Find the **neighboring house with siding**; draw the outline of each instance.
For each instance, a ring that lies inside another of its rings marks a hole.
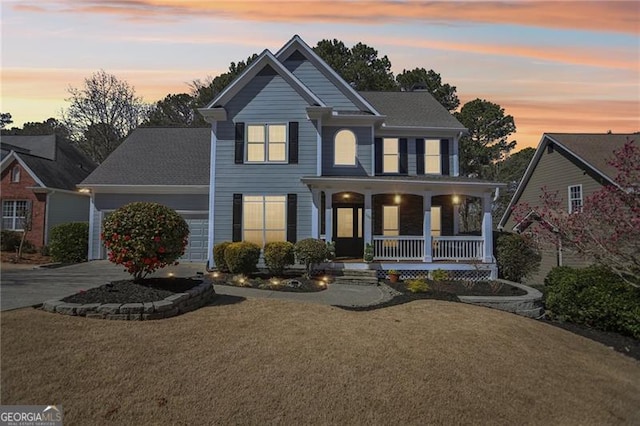
[[[92,259],[105,257],[98,235],[104,215],[126,202],[143,199],[163,202],[189,218],[191,214],[207,218],[197,225],[196,232],[206,231],[205,245],[198,241],[194,250],[189,242],[186,259],[199,260],[201,255],[213,267],[212,248],[218,242],[248,240],[262,245],[270,241],[296,241],[311,237],[335,242],[337,257],[361,259],[366,242],[373,244],[376,268],[402,270],[408,276],[420,271],[440,268],[480,276],[495,275],[491,226],[491,203],[495,189],[503,184],[459,176],[459,139],[467,130],[427,92],[357,92],[306,45],[299,37],[295,36],[275,54],[266,50],[200,112],[211,125],[209,129],[137,129],[82,185],[92,190]],[[482,235],[458,235],[458,205],[463,197],[479,197],[484,203]]]
[[[2,148],[1,174],[2,230],[22,231],[25,214],[30,209],[32,214],[32,229],[27,235],[27,240],[37,247],[47,245],[51,229],[58,224],[72,222],[89,222],[89,194],[80,193],[76,186],[94,170],[96,165],[68,142],[53,135],[37,136],[3,136],[0,144]]]
[[[622,148],[628,139],[637,138],[638,134],[589,134],[545,133],[542,138],[526,171],[498,226],[499,229],[508,232],[526,232],[528,227],[536,221],[527,219],[518,224],[513,214],[514,206],[525,203],[531,207],[530,218],[535,216],[536,208],[541,206],[541,197],[544,187],[549,194],[556,192],[560,195],[566,211],[570,213],[581,209],[585,199],[599,190],[605,185],[615,185],[617,170],[608,163],[614,152]],[[542,259],[539,271],[526,281],[533,283],[542,283],[550,270],[556,266],[568,266],[579,267],[588,266],[588,262],[559,245],[542,244]]]

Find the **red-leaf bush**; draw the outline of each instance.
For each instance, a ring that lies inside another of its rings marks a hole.
[[[111,262],[121,265],[137,280],[143,279],[147,275],[174,262],[183,255],[188,240],[189,232],[188,226],[184,219],[172,209],[157,203],[141,202],[136,202],[124,206],[113,212],[104,222],[101,237],[109,251],[108,258]]]

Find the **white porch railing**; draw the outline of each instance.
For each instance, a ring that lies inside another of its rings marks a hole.
[[[374,260],[424,260],[424,241],[422,236],[373,236],[374,248]]]
[[[483,260],[484,238],[481,236],[440,236],[438,237],[433,237],[433,252],[432,254],[433,260]]]
[[[432,256],[433,260],[483,260],[484,239],[480,236],[442,236],[440,237],[432,237]],[[374,260],[424,260],[424,241],[423,236],[373,236],[374,252]]]

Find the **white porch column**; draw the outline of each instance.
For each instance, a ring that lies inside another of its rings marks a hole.
[[[317,189],[312,189],[312,198],[311,221],[311,234],[312,238],[319,239],[320,237],[320,218],[319,211],[321,204],[320,198],[321,192]]]
[[[93,191],[90,195],[89,221],[88,247],[88,251],[87,260],[93,260],[98,258],[97,253],[94,258],[94,227],[96,226],[95,221],[95,215],[96,211],[94,199],[94,194]],[[98,228],[97,236],[100,234],[101,223]]]
[[[325,241],[329,242],[333,241],[333,236],[332,234],[333,230],[333,226],[332,222],[333,216],[332,200],[333,192],[325,190],[324,192],[325,194]]]
[[[364,219],[363,224],[364,228],[363,232],[364,240],[365,247],[367,243],[373,243],[372,217],[372,195],[371,191],[365,191],[364,196]]]
[[[484,241],[483,262],[488,263],[493,262],[493,245],[492,222],[491,206],[492,202],[492,198],[490,193],[485,193],[482,198],[483,210],[482,230],[482,234]]]
[[[423,227],[424,249],[424,262],[433,262],[432,247],[431,224],[431,193],[432,192],[428,191],[423,194]]]

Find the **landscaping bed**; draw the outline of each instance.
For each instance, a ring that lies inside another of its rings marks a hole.
[[[267,290],[291,292],[318,292],[326,289],[326,281],[323,281],[323,276],[313,276],[307,279],[301,271],[287,271],[277,276],[275,276],[265,271],[259,271],[249,274],[236,274],[219,272],[215,272],[210,276],[214,284]]]
[[[202,280],[198,280],[187,278],[148,278],[139,283],[130,280],[126,280],[116,281],[85,291],[80,292],[62,299],[63,302],[84,304],[91,303],[139,303],[159,301],[177,293],[182,293],[202,283]]]

